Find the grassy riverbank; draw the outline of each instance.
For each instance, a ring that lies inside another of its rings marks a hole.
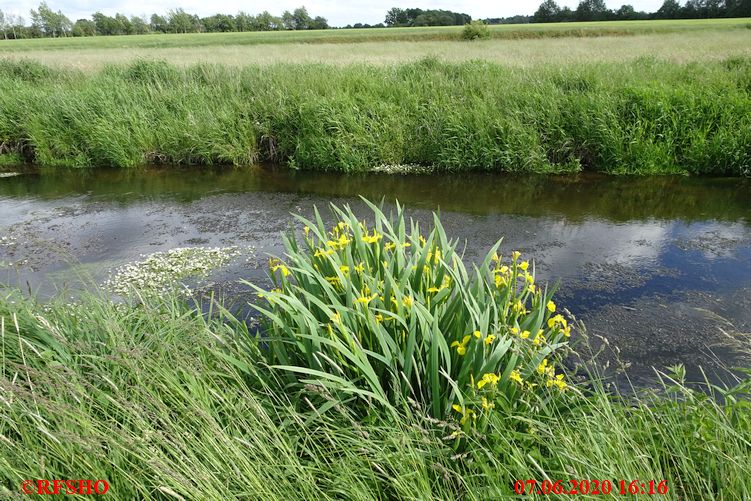
[[[218,499],[239,497],[285,499],[300,497],[326,499],[343,496],[349,499],[400,498],[441,499],[485,499],[512,494],[515,479],[562,479],[569,490],[569,479],[668,481],[670,499],[747,499],[751,494],[747,467],[751,458],[751,425],[747,400],[723,405],[676,384],[668,399],[644,396],[637,402],[609,394],[597,384],[592,393],[583,386],[572,394],[567,408],[552,409],[549,414],[497,413],[484,436],[473,436],[464,452],[457,452],[445,438],[453,432],[446,424],[433,422],[420,412],[392,415],[375,411],[363,421],[346,406],[331,407],[323,394],[291,395],[237,338],[242,327],[204,322],[198,314],[171,303],[124,311],[98,299],[86,300],[74,313],[62,303],[45,312],[33,303],[5,296],[1,304],[3,357],[0,384],[0,492],[5,497],[19,493],[23,479],[82,478],[107,479],[118,499],[155,498]]]
[[[738,58],[716,63],[680,65],[645,59],[627,65],[595,64],[558,69],[542,67],[522,70],[481,62],[450,64],[431,59],[395,66],[278,65],[237,69],[208,65],[179,68],[165,63],[144,61],[107,68],[94,74],[53,69],[31,62],[0,62],[0,143],[5,152],[17,152],[42,165],[131,167],[149,163],[222,164],[244,165],[262,161],[282,162],[296,168],[358,172],[382,165],[413,164],[435,167],[438,171],[485,170],[491,171],[550,172],[589,170],[613,173],[676,173],[746,175],[751,165],[751,95],[751,60]]]
[[[579,360],[569,352],[569,339],[585,350],[581,328],[572,332],[544,284],[534,283],[534,267],[521,256],[500,257],[491,249],[483,266],[468,272],[440,226],[426,236],[400,218],[387,219],[375,209],[371,228],[346,211],[335,213],[340,220],[332,229],[308,220],[302,241],[286,240],[287,259],[269,262],[276,289],[259,295],[265,337],[258,339],[248,326],[217,309],[207,317],[168,295],[132,305],[114,304],[105,298],[85,297],[79,302],[41,305],[8,291],[0,301],[0,493],[14,495],[24,479],[104,478],[118,499],[336,498],[359,499],[486,499],[513,495],[515,480],[559,481],[568,492],[574,480],[611,481],[614,498],[620,498],[620,484],[666,482],[668,499],[747,499],[751,493],[751,480],[746,473],[751,457],[751,415],[748,401],[751,378],[729,390],[712,387],[689,389],[678,366],[662,378],[662,391],[626,397],[606,388],[595,373],[560,369],[563,355]]]

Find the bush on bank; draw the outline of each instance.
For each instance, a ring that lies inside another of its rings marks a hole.
[[[467,40],[474,40],[487,39],[491,38],[491,34],[489,28],[487,24],[480,20],[476,20],[464,25],[462,32],[462,39]]]
[[[354,172],[385,164],[429,165],[440,171],[482,170],[495,171],[550,172],[593,170],[612,173],[674,173],[747,175],[751,166],[751,61],[746,57],[697,65],[645,59],[623,64],[584,64],[563,69],[549,67],[511,68],[481,61],[451,64],[432,59],[392,66],[352,65],[339,67],[317,64],[258,66],[231,68],[205,64],[183,68],[151,60],[110,67],[93,74],[51,69],[34,62],[0,61],[0,146],[22,154],[29,160],[48,165],[131,167],[151,163],[212,164],[244,165],[264,161],[288,163],[291,167]]]

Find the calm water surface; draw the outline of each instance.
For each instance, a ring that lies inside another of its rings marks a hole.
[[[561,284],[557,299],[585,323],[595,346],[606,336],[611,348],[601,358],[613,368],[617,357],[630,367],[627,373],[636,384],[650,384],[656,369],[682,361],[696,378],[702,366],[712,380],[730,380],[725,368],[749,364],[751,340],[751,180],[668,177],[522,176],[471,174],[430,176],[313,174],[277,169],[254,168],[235,170],[152,169],[140,171],[91,171],[57,172],[19,171],[21,175],[0,178],[0,282],[21,287],[43,297],[80,289],[82,280],[91,287],[101,283],[117,266],[139,259],[141,255],[183,246],[255,246],[254,257],[244,256],[211,277],[226,295],[243,299],[248,292],[236,283],[239,278],[265,283],[264,257],[282,252],[280,233],[293,225],[292,213],[310,216],[313,205],[323,208],[330,202],[351,204],[356,212],[367,213],[357,195],[407,204],[409,215],[429,225],[431,211],[440,210],[448,234],[460,240],[467,260],[479,259],[497,239],[503,237],[503,253],[518,249],[535,261],[540,279]]]

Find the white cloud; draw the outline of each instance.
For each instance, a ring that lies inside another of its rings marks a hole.
[[[341,26],[358,22],[373,24],[383,22],[387,10],[395,6],[443,9],[467,13],[474,18],[505,17],[517,14],[532,14],[543,0],[510,0],[502,2],[493,2],[485,0],[445,0],[383,1],[351,0],[347,2],[328,0],[281,0],[271,3],[230,0],[215,2],[205,2],[197,0],[156,0],[152,1],[136,0],[95,1],[75,0],[48,0],[48,5],[55,10],[60,10],[73,20],[88,17],[97,10],[109,15],[119,12],[129,15],[149,15],[153,13],[165,13],[171,9],[180,7],[191,13],[205,16],[217,13],[235,13],[241,10],[254,14],[266,10],[278,16],[285,10],[292,10],[304,4],[311,15],[326,17],[332,26]],[[29,10],[38,6],[39,0],[2,0],[0,4],[0,10],[22,15],[28,20]],[[656,11],[662,3],[662,0],[605,0],[609,8],[616,8],[625,3],[633,5],[636,10]],[[559,5],[575,8],[579,0],[558,0]]]

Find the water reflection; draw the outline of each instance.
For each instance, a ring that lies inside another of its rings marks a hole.
[[[173,169],[25,172],[20,176],[0,178],[0,235],[11,236],[15,243],[0,242],[0,280],[50,294],[70,281],[82,268],[96,282],[105,279],[109,270],[143,255],[182,246],[255,246],[258,257],[282,252],[279,233],[292,225],[291,213],[310,215],[313,204],[323,208],[329,201],[351,204],[357,213],[368,213],[357,195],[406,203],[411,216],[429,226],[432,211],[439,209],[448,234],[466,243],[465,259],[478,260],[497,239],[503,237],[502,253],[520,250],[534,259],[540,279],[561,284],[558,298],[585,322],[590,332],[608,337],[632,366],[632,379],[652,380],[652,367],[684,362],[696,376],[699,364],[722,380],[722,365],[748,365],[746,335],[751,329],[751,180],[727,178],[564,176],[522,176],[475,174],[423,176],[355,175],[299,172],[254,167],[249,169]],[[240,261],[221,271],[215,278],[228,283],[241,278],[264,282],[265,270]]]
[[[24,175],[0,180],[0,197],[52,199],[83,194],[104,199],[125,201],[143,197],[169,197],[187,201],[218,193],[267,192],[288,192],[316,194],[322,196],[363,196],[378,200],[384,195],[411,205],[478,214],[501,213],[536,216],[558,214],[574,221],[591,216],[616,221],[656,219],[747,221],[751,214],[751,178],[693,178],[677,176],[643,177],[614,177],[589,173],[564,176],[529,175],[508,175],[473,173],[431,175],[341,174],[317,172],[300,172],[282,168],[252,167],[237,169],[185,169],[171,168],[124,170],[37,171],[28,169]]]

